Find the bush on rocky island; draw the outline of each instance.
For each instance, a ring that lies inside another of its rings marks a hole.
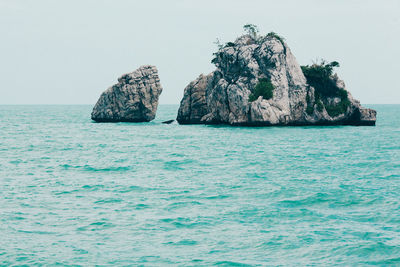
[[[315,101],[317,104],[317,110],[321,112],[325,106],[326,110],[331,117],[335,117],[346,112],[347,109],[351,104],[348,98],[347,91],[337,86],[337,75],[333,73],[333,68],[340,66],[338,62],[334,61],[330,63],[326,63],[323,59],[320,64],[316,63],[311,65],[301,66],[303,73],[307,80],[307,83],[315,89]],[[336,104],[329,103],[328,104],[326,100],[324,104],[321,100],[321,95],[325,97],[340,97],[340,102]]]
[[[258,99],[260,95],[264,99],[271,99],[273,96],[274,85],[271,82],[271,81],[265,78],[261,78],[255,88],[253,92],[249,96],[249,102],[252,102]]]
[[[334,61],[327,64],[324,60],[319,64],[315,63],[311,65],[301,66],[303,73],[306,78],[309,85],[315,88],[317,92],[325,96],[336,96],[339,90],[336,84],[336,82],[333,76],[333,68],[340,66],[338,62]]]

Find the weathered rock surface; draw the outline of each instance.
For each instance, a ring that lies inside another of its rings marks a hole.
[[[201,120],[204,115],[208,112],[207,106],[206,95],[206,90],[213,77],[213,72],[212,74],[205,76],[202,74],[194,81],[189,84],[185,89],[185,95],[181,102],[180,109],[179,107],[177,121],[181,124],[196,124],[203,123]]]
[[[162,88],[158,74],[157,68],[154,66],[143,66],[133,72],[122,75],[118,80],[118,83],[112,86],[102,93],[99,99],[93,109],[91,116],[92,120],[99,122],[147,122],[153,120],[155,117],[158,104],[159,95],[161,94]]]
[[[375,125],[376,117],[376,111],[364,108],[348,92],[348,99],[350,103],[342,114],[330,116],[325,107],[319,107],[315,95],[315,89],[308,84],[303,72],[289,48],[282,39],[275,36],[267,36],[259,38],[255,38],[249,35],[240,36],[234,43],[229,43],[218,51],[213,62],[218,69],[206,76],[201,75],[185,88],[178,113],[177,120],[180,124],[223,124],[256,126],[279,125]],[[275,88],[271,99],[265,99],[261,96],[253,102],[248,101],[250,96],[260,79],[269,79]],[[333,106],[341,101],[336,97],[325,97],[323,102]],[[346,90],[344,83],[335,76],[335,81],[338,88]]]

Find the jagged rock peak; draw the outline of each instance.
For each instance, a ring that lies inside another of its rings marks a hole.
[[[375,125],[376,111],[363,108],[351,95],[346,89],[343,81],[331,73],[325,78],[332,90],[326,93],[320,82],[313,80],[312,71],[307,79],[302,70],[283,38],[274,33],[259,37],[249,34],[241,36],[233,42],[228,42],[215,53],[212,61],[216,66],[216,70],[208,75],[202,75],[188,85],[185,89],[178,113],[177,121],[182,124],[223,124],[256,126],[277,125],[329,125],[340,124],[363,125]],[[304,69],[313,71],[319,68],[330,71],[337,66],[324,63],[318,66],[314,65]]]
[[[93,109],[91,116],[92,120],[99,122],[147,122],[153,120],[155,117],[158,104],[159,95],[161,94],[162,88],[158,74],[157,68],[155,66],[145,65],[130,73],[125,74],[118,78],[118,83],[110,87],[102,93],[99,99]]]

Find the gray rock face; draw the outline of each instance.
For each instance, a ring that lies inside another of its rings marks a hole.
[[[201,75],[194,81],[189,84],[185,89],[185,96],[182,100],[178,113],[177,121],[181,124],[195,124],[204,123],[200,120],[207,112],[207,105],[205,93],[213,75],[211,74],[206,76]]]
[[[143,66],[133,72],[122,75],[118,80],[118,83],[112,86],[102,93],[99,99],[93,109],[91,116],[92,120],[99,122],[147,122],[153,120],[155,117],[158,104],[159,95],[161,94],[162,88],[158,74],[157,68],[154,66]]]
[[[274,36],[267,36],[255,39],[249,35],[240,36],[234,43],[229,43],[218,51],[213,62],[218,69],[206,76],[202,75],[185,88],[184,95],[178,112],[177,121],[182,124],[223,124],[256,126],[279,125],[333,125],[337,124],[360,125],[375,125],[376,111],[369,109],[362,108],[359,102],[348,93],[349,105],[344,113],[330,116],[325,107],[319,107],[315,95],[315,89],[308,84],[303,72],[289,48],[281,39]],[[261,79],[268,79],[274,86],[272,99],[265,99],[261,96],[253,102],[249,102],[249,96]],[[334,105],[341,101],[336,97],[325,97],[324,102]],[[335,77],[335,81],[338,88],[345,90],[344,82]]]

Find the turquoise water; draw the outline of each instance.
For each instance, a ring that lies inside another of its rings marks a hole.
[[[178,106],[160,106],[157,119],[149,123],[96,124],[90,121],[91,106],[0,106],[0,265],[22,264],[141,265],[227,266],[308,265],[400,265],[400,115],[400,105],[370,105],[378,111],[377,127],[288,127],[250,128],[219,126],[160,124],[162,120],[174,119]]]

